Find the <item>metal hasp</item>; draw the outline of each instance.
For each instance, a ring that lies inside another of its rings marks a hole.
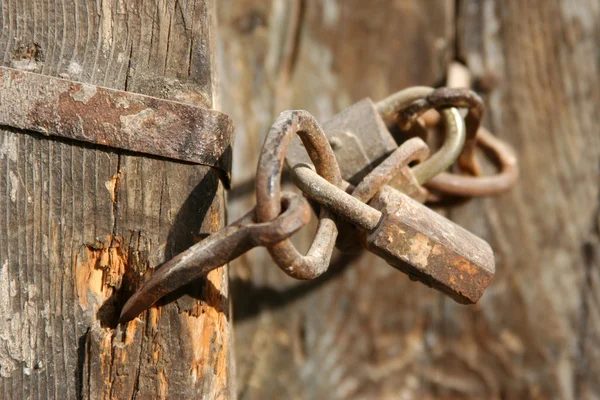
[[[234,134],[233,123],[229,116],[215,110],[138,94],[101,87],[4,67],[0,67],[0,125],[37,132],[47,136],[57,136],[137,152],[217,167],[225,173],[227,185],[229,183],[231,171],[231,148]]]

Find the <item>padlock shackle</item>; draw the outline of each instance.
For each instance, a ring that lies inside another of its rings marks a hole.
[[[466,139],[466,130],[464,121],[457,108],[446,108],[439,111],[446,126],[446,136],[442,147],[424,162],[413,167],[412,171],[419,184],[423,185],[433,178],[447,169],[458,159],[463,149]]]
[[[417,162],[422,163],[429,155],[429,146],[421,139],[416,137],[409,139],[405,142],[393,152],[373,170],[365,176],[352,192],[352,196],[360,200],[366,204],[386,185],[413,162]]]
[[[428,159],[411,169],[418,183],[422,185],[448,168],[460,157],[465,145],[467,135],[465,122],[457,108],[451,107],[438,110],[446,125],[446,136],[442,147]],[[376,103],[375,108],[383,118],[390,118],[404,110],[410,109],[412,105],[419,105],[417,112],[411,114],[411,118],[404,123],[410,125],[411,121],[427,109],[421,103],[428,105],[428,100],[431,96],[436,97],[436,93],[444,93],[439,89],[423,86],[415,86],[395,93]],[[479,113],[474,119],[478,122]],[[464,104],[469,107],[468,102]],[[463,93],[459,94],[466,97]],[[474,136],[474,130],[471,135]],[[401,127],[405,128],[409,125]],[[474,125],[473,129],[477,129]]]

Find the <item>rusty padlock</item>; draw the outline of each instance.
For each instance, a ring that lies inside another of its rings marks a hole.
[[[292,178],[295,184],[310,198],[361,229],[365,248],[385,259],[388,263],[411,277],[447,294],[459,303],[467,304],[476,303],[494,276],[495,264],[492,250],[487,242],[395,189],[385,185],[392,176],[392,171],[406,166],[411,159],[406,157],[391,168],[391,162],[383,163],[364,178],[351,195],[331,184],[319,176],[306,164],[296,165],[292,171]],[[416,148],[426,146],[420,139],[414,138],[402,145],[397,151],[402,152],[406,146],[411,145]]]
[[[437,213],[390,187],[384,187],[381,191],[369,204],[383,213],[384,217],[373,232],[366,235],[366,248],[384,259],[391,265],[412,277],[447,294],[459,303],[468,304],[477,302],[494,276],[495,266],[493,251],[487,242]]]
[[[376,104],[370,98],[366,98],[345,109],[323,124],[323,129],[330,143],[338,162],[343,179],[354,185],[358,183],[397,148],[397,144],[383,120],[391,111],[387,108],[394,109],[432,93],[435,89],[427,87],[413,87],[399,92]],[[449,167],[458,157],[465,142],[465,122],[456,108],[441,109],[441,115],[447,127],[451,127],[441,148],[428,160],[417,166],[414,174],[405,166],[387,183],[391,186],[422,203],[427,199],[427,191],[420,185]],[[299,163],[312,164],[301,141],[296,137],[291,143],[286,156],[286,163],[291,167]],[[399,99],[391,102],[390,99]]]
[[[388,129],[384,120],[396,108],[432,93],[434,89],[426,87],[413,87],[396,93],[376,104],[369,98],[365,98],[342,111],[323,124],[323,129],[336,157],[343,179],[354,185],[358,184],[364,177],[399,147]],[[459,155],[465,140],[465,130],[463,118],[455,108],[441,110],[441,115],[449,129],[442,147],[428,160],[418,165],[416,174],[406,166],[402,168],[388,181],[389,185],[423,204],[429,193],[421,185],[422,183],[451,165]],[[356,229],[350,224],[345,224],[343,222],[335,246],[343,252],[354,253],[360,250]],[[286,157],[286,164],[291,167],[300,163],[312,164],[300,139],[296,137],[290,144]]]
[[[340,112],[322,125],[336,157],[343,179],[354,185],[358,184],[370,171],[396,149],[398,145],[388,130],[382,118],[371,99],[365,98]],[[286,157],[286,164],[291,167],[300,163],[311,164],[301,141],[295,138],[290,145]],[[394,186],[406,192],[411,196],[415,196],[423,202],[428,194],[413,180],[411,174],[407,174],[406,179]]]

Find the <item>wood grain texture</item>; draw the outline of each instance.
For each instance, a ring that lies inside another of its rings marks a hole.
[[[214,271],[208,279],[190,286],[158,308],[154,308],[125,326],[116,326],[121,305],[153,268],[221,226],[224,220],[223,189],[216,169],[171,161],[65,140],[51,139],[5,128],[0,132],[0,376],[0,397],[8,399],[33,398],[228,398],[230,391],[230,333],[227,274],[225,269]],[[3,65],[209,107],[218,106],[215,63],[216,46],[214,1],[140,0],[59,1],[25,0],[2,0],[1,5],[0,57]]]
[[[490,242],[496,253],[497,276],[478,306],[465,307],[409,279],[372,256],[335,256],[331,272],[316,281],[299,283],[283,275],[262,250],[255,250],[232,264],[232,291],[236,329],[237,384],[239,398],[341,398],[440,399],[469,398],[592,399],[600,396],[598,343],[600,331],[597,288],[600,283],[599,185],[600,181],[600,137],[596,112],[600,104],[597,88],[600,65],[600,22],[598,1],[368,1],[227,1],[219,2],[223,55],[224,110],[232,115],[238,126],[234,156],[234,186],[229,196],[231,215],[236,218],[253,205],[252,178],[260,145],[274,117],[285,108],[304,108],[322,120],[367,95],[376,100],[407,85],[435,85],[443,82],[447,63],[454,58],[467,63],[487,104],[486,125],[517,149],[523,174],[516,189],[501,197],[472,201],[450,212],[451,218]],[[296,242],[305,248],[315,229],[307,229]]]
[[[485,2],[465,1],[459,13],[459,56],[466,61],[484,89],[491,82],[497,86],[486,98],[488,105],[488,126],[516,147],[521,165],[521,179],[517,188],[502,198],[478,202],[468,210],[464,207],[453,212],[453,217],[459,222],[485,236],[496,250],[498,275],[491,292],[485,298],[483,327],[494,334],[484,341],[493,349],[485,366],[488,374],[496,376],[496,385],[507,397],[579,399],[597,398],[600,394],[600,359],[598,349],[600,326],[597,291],[600,275],[600,249],[599,232],[600,133],[596,111],[600,105],[600,96],[597,89],[600,72],[600,4],[596,1],[537,1],[524,5],[518,2]],[[501,361],[509,366],[500,374],[496,372]]]

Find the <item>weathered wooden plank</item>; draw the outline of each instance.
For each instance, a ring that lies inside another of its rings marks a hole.
[[[534,1],[524,5],[518,2],[486,1],[463,1],[459,15],[459,56],[467,62],[482,89],[487,89],[488,125],[502,137],[516,146],[521,164],[521,179],[516,189],[502,198],[477,202],[468,209],[462,207],[451,214],[461,223],[485,235],[497,252],[497,277],[492,292],[485,297],[483,319],[477,324],[488,333],[482,353],[488,362],[478,362],[478,367],[489,375],[494,384],[487,393],[513,398],[545,398],[578,399],[596,398],[600,392],[600,360],[597,346],[600,334],[597,286],[600,277],[599,200],[600,130],[595,112],[600,106],[600,95],[596,89],[600,73],[600,4],[596,1]]]
[[[4,128],[0,142],[0,209],[3,215],[0,227],[0,393],[2,398],[149,398],[184,397],[227,398],[230,388],[230,333],[226,269],[215,271],[208,279],[181,292],[179,300],[152,310],[125,326],[115,326],[120,307],[147,271],[224,223],[222,185],[215,169],[139,156],[71,141],[51,139]],[[217,106],[213,1],[169,1],[109,0],[90,2],[2,1],[0,41],[2,65],[208,107]]]
[[[348,267],[312,283],[296,283],[278,271],[265,252],[255,251],[232,264],[239,395],[245,398],[532,398],[596,398],[600,392],[598,362],[599,320],[597,287],[599,283],[598,176],[600,149],[596,112],[600,104],[597,83],[600,67],[599,5],[594,1],[459,1],[427,1],[323,1],[261,2],[249,1],[219,3],[225,59],[240,61],[225,64],[223,80],[231,90],[224,93],[224,107],[238,123],[231,214],[238,215],[252,206],[251,166],[274,115],[286,108],[305,108],[322,119],[366,95],[376,99],[407,85],[441,83],[448,60],[457,58],[467,63],[487,104],[486,124],[518,150],[522,175],[518,188],[499,198],[472,201],[449,213],[453,219],[490,242],[496,253],[497,276],[477,307],[464,307],[408,279],[372,257],[346,258],[337,263]],[[307,231],[300,241],[305,245],[313,231]]]

